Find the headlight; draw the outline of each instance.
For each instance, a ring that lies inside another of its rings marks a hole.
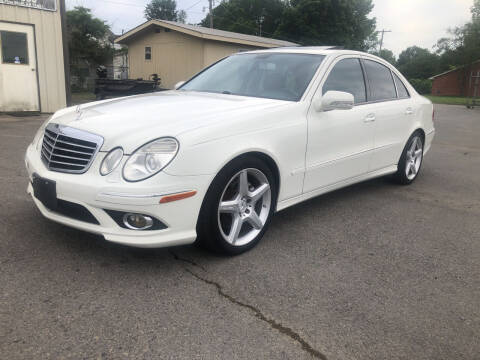
[[[112,150],[106,155],[101,164],[100,169],[100,173],[103,177],[104,176],[112,172],[120,163],[124,154],[123,149],[118,147]]]
[[[178,142],[176,139],[169,137],[165,137],[150,142],[137,149],[130,157],[125,164],[123,168],[123,176],[126,181],[140,181],[152,176],[164,169],[174,158],[178,152],[179,146]]]

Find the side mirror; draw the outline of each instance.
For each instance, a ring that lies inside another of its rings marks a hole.
[[[317,112],[323,111],[340,110],[348,110],[353,108],[354,104],[354,97],[351,93],[338,91],[328,91],[321,97],[315,99],[314,103],[314,107]]]
[[[186,81],[179,81],[181,82],[177,82],[174,87],[175,90],[182,86],[185,82]]]

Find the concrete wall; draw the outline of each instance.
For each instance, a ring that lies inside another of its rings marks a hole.
[[[255,47],[238,44],[231,44],[218,41],[206,40],[172,30],[168,31],[160,27],[152,27],[135,36],[127,43],[128,47],[129,67],[129,77],[133,79],[140,78],[149,79],[150,75],[156,73],[161,79],[161,87],[166,88],[173,88],[176,83],[183,80],[187,80],[205,67],[224,57],[239,51],[255,49]],[[145,60],[145,47],[151,47],[152,55],[151,60]]]
[[[55,12],[28,8],[24,7],[0,4],[0,21],[4,21],[25,24],[29,24],[33,25],[35,33],[37,58],[38,65],[37,69],[39,82],[40,102],[40,108],[42,112],[53,112],[66,106],[66,95],[63,50],[60,9],[59,0],[57,0],[57,9]],[[7,84],[7,86],[18,86],[18,84]]]

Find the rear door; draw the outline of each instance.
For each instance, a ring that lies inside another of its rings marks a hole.
[[[376,171],[397,164],[406,141],[409,135],[408,133],[416,110],[408,92],[402,81],[385,65],[371,59],[364,58],[362,61],[366,72],[369,86],[369,98],[375,117],[374,149],[371,161],[370,171]]]
[[[38,86],[36,70],[36,58],[33,26],[0,22],[0,111],[40,111],[39,105]]]

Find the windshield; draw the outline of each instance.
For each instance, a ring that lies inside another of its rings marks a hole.
[[[238,54],[225,58],[197,75],[178,89],[185,90],[219,93],[293,101],[299,101],[324,57],[324,55],[282,53],[259,53],[255,54]]]

